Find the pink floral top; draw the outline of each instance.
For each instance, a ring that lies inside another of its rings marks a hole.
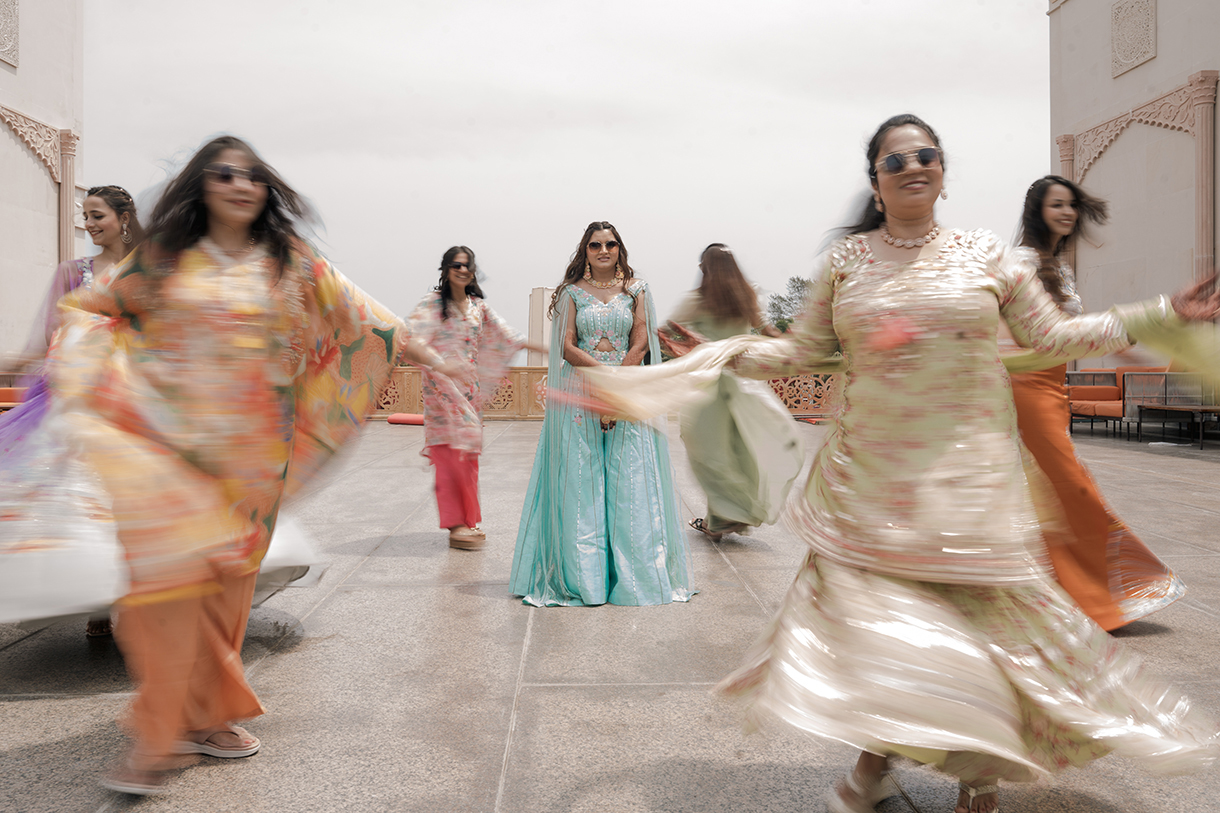
[[[485,400],[493,396],[501,381],[511,358],[523,345],[525,338],[506,323],[482,299],[471,297],[463,313],[451,301],[449,318],[442,320],[440,313],[440,292],[431,292],[422,299],[409,318],[410,334],[423,340],[447,360],[460,360],[476,366],[476,381],[464,383],[424,370],[422,387],[425,435],[423,455],[427,456],[431,446],[446,445],[461,451],[478,454],[482,447],[482,428],[481,409]]]

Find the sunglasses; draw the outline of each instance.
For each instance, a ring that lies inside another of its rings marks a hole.
[[[452,261],[447,264],[447,269],[451,270],[455,270],[459,269],[464,268],[468,269],[470,267],[469,263],[463,262],[456,262]]]
[[[601,251],[603,244],[599,241],[592,241],[587,244],[587,249],[594,251]],[[619,242],[614,240],[605,241],[605,248],[608,250],[613,250],[619,247]]]
[[[257,166],[245,168],[225,163],[211,163],[204,168],[205,174],[220,183],[226,185],[233,184],[239,177],[257,186],[266,186],[269,179],[267,173],[263,167]]]
[[[924,169],[941,165],[941,153],[939,149],[932,147],[919,148],[921,149],[893,153],[889,154],[874,166],[883,168],[888,174],[895,175],[902,173],[907,167],[909,157],[914,157]]]

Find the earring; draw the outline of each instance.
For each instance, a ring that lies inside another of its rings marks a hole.
[[[616,262],[616,276],[621,276],[622,274],[622,269],[620,264]]]
[[[133,239],[129,231],[127,223],[123,223],[121,230],[121,239],[124,244],[130,244]]]
[[[942,200],[948,200],[948,193],[946,188],[942,187],[939,195]]]
[[[591,264],[587,259],[586,263],[585,274],[586,278],[591,275]]]
[[[880,213],[884,213],[884,206],[880,198],[878,197],[874,199],[874,204],[876,211]]]

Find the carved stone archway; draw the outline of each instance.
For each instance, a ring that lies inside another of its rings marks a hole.
[[[75,254],[75,163],[76,147],[80,137],[71,130],[55,128],[10,108],[0,105],[0,117],[41,161],[58,187],[58,254],[60,262],[73,259]]]
[[[1210,70],[1193,73],[1186,83],[1150,101],[1077,134],[1060,135],[1055,139],[1059,149],[1062,176],[1081,183],[1088,170],[1130,124],[1139,123],[1180,131],[1193,137],[1195,146],[1195,221],[1194,276],[1198,279],[1210,274],[1215,261],[1215,109],[1220,71]]]

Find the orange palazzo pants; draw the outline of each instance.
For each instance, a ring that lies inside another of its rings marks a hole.
[[[1181,580],[1110,511],[1094,481],[1077,456],[1069,435],[1070,407],[1065,383],[1066,364],[1042,372],[1013,375],[1011,379],[1021,438],[1052,485],[1061,504],[1069,533],[1046,535],[1047,548],[1059,583],[1088,615],[1105,630],[1112,630],[1171,604],[1185,592]]]
[[[126,721],[137,739],[136,752],[156,763],[173,754],[173,745],[186,734],[261,715],[265,711],[245,679],[241,652],[258,572],[238,576],[218,575],[220,591],[170,601],[120,605],[114,633],[137,688],[137,694]]]

